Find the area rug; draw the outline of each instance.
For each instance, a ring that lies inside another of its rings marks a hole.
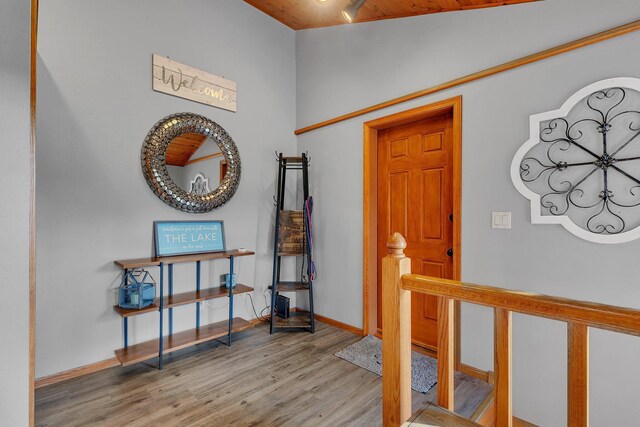
[[[334,355],[378,375],[382,375],[382,340],[370,335],[339,352]],[[419,392],[426,393],[437,383],[437,362],[435,359],[412,350],[412,376],[411,381],[413,389]]]

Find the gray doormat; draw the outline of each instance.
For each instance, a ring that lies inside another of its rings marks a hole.
[[[334,355],[376,374],[382,375],[382,340],[370,335],[339,352]],[[412,350],[412,389],[424,393],[428,392],[437,382],[437,362],[435,359]]]

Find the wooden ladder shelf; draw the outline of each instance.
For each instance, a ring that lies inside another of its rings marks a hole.
[[[299,157],[284,157],[281,152],[278,156],[278,179],[276,201],[276,219],[275,226],[273,272],[271,291],[270,334],[272,334],[277,330],[308,330],[314,334],[315,328],[313,298],[313,287],[312,246],[310,242],[310,231],[307,225],[310,221],[310,213],[306,208],[309,197],[308,174],[309,159],[304,153]],[[284,210],[286,175],[288,170],[301,170],[303,181],[303,210]],[[290,312],[287,318],[279,317],[275,308],[278,295],[282,292],[299,292],[297,291],[307,292],[309,304],[309,312]],[[302,262],[307,261],[307,277],[301,277],[299,281],[281,281],[281,262],[283,257],[304,257]]]

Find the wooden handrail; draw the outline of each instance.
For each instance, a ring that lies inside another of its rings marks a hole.
[[[494,326],[494,348],[496,427],[512,427],[512,313],[514,312],[568,322],[568,427],[587,427],[589,423],[589,326],[602,329],[640,336],[640,310],[511,290],[411,274],[411,261],[403,255],[407,243],[399,233],[395,233],[388,241],[389,255],[382,261],[383,331],[383,425],[397,427],[409,418],[411,406],[410,384],[411,380],[411,292],[438,296],[438,405],[453,411],[454,338],[455,318],[452,314],[454,300],[493,307],[495,315]]]
[[[413,274],[402,277],[403,289],[426,294],[451,298],[462,301],[556,320],[568,322],[581,323],[593,327],[633,335],[640,336],[640,310],[590,302],[577,301],[572,299],[543,295],[527,292],[510,290],[491,286],[479,285]]]
[[[606,40],[632,32],[640,30],[640,19],[636,21],[576,40],[548,49],[498,65],[415,92],[364,108],[327,120],[295,130],[293,134],[298,135],[373,112],[415,99],[448,89],[519,67]]]

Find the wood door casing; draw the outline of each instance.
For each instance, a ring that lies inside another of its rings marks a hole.
[[[220,178],[219,182],[221,183],[224,179],[226,175],[228,168],[228,166],[226,160],[221,160],[220,163]]]
[[[453,213],[453,139],[452,134],[453,117],[450,113],[443,115],[381,130],[378,134],[378,218],[378,257],[378,301],[378,330],[382,329],[381,306],[381,260],[387,253],[386,242],[389,235],[399,231],[407,241],[405,253],[412,261],[412,273],[454,279],[453,258],[447,251],[453,248],[453,225],[450,217]],[[412,298],[412,339],[415,344],[432,348],[437,348],[437,298],[413,293]]]

